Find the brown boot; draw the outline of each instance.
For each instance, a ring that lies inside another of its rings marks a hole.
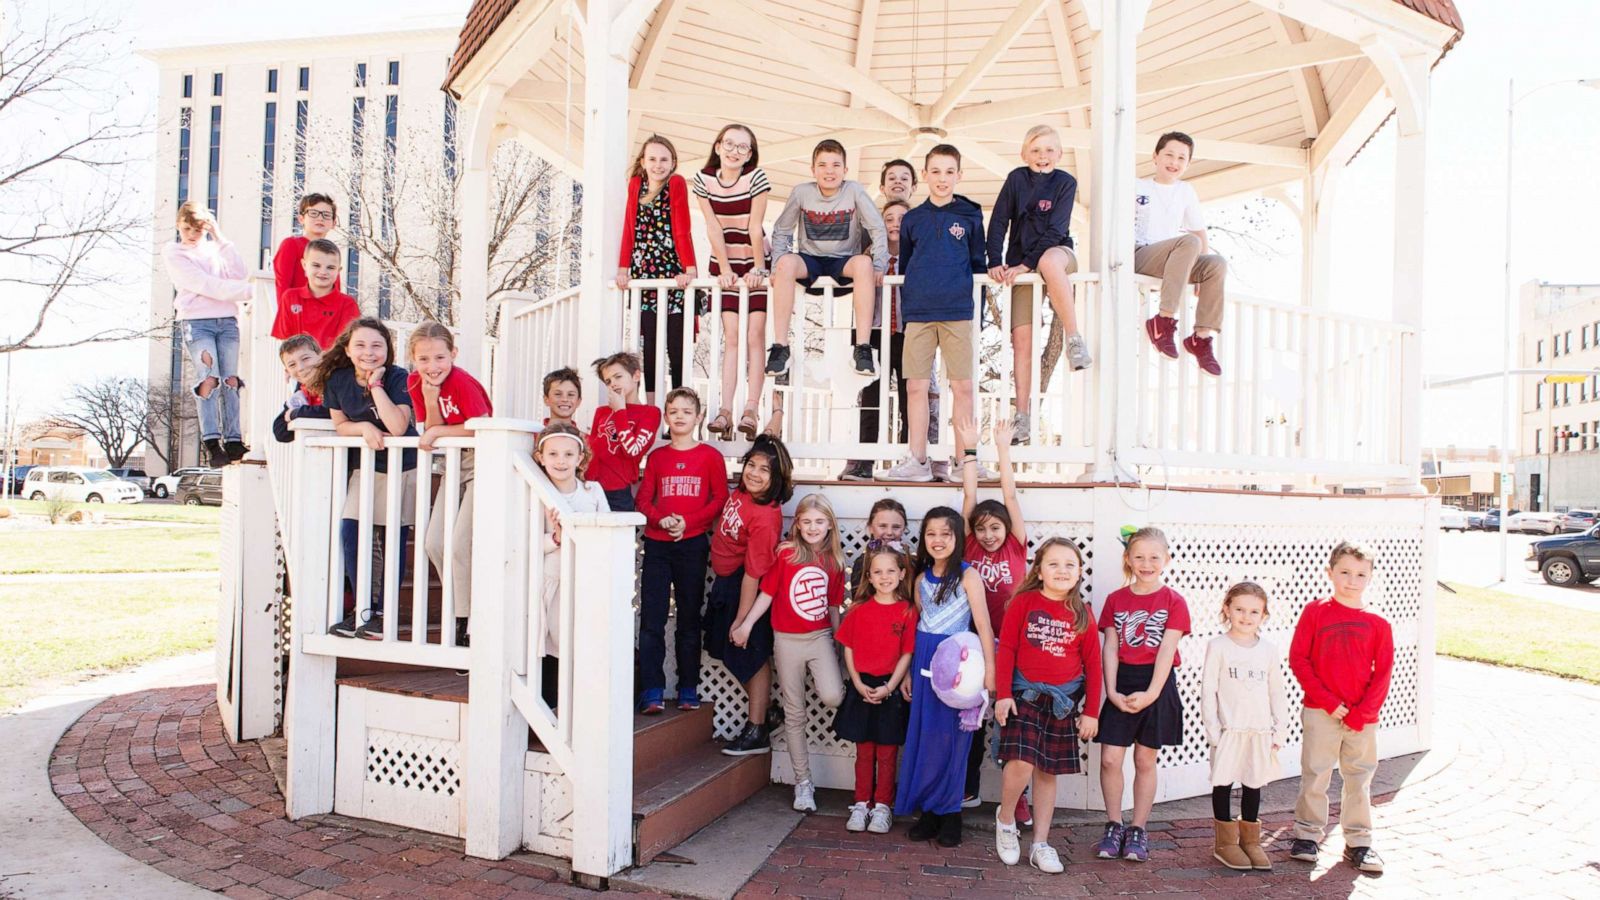
[[[1214,858],[1230,869],[1247,871],[1252,868],[1251,862],[1240,846],[1240,824],[1238,820],[1230,821],[1214,820],[1215,845]]]
[[[1263,871],[1271,871],[1273,866],[1268,856],[1263,849],[1260,842],[1261,832],[1261,824],[1258,820],[1254,822],[1241,820],[1237,822],[1239,830],[1240,847],[1249,860],[1252,869]]]

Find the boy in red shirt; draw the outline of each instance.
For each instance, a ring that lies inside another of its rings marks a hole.
[[[271,335],[281,340],[300,333],[310,334],[323,350],[330,348],[348,324],[360,317],[360,310],[354,299],[338,290],[341,255],[337,246],[327,239],[317,239],[309,242],[305,247],[301,264],[305,281],[303,286],[289,288],[281,291]]]
[[[661,411],[654,406],[637,403],[643,363],[637,353],[619,352],[596,363],[596,371],[607,390],[607,404],[596,409],[588,438],[592,459],[586,473],[587,480],[598,482],[605,492],[611,512],[635,511],[633,485],[639,481],[640,462],[654,442],[661,424]]]
[[[326,194],[312,193],[302,196],[297,211],[302,234],[291,235],[282,241],[274,257],[275,295],[281,298],[287,290],[306,286],[308,282],[302,267],[302,259],[309,242],[327,239],[335,224],[337,215],[334,200]],[[340,290],[336,281],[334,290]],[[322,347],[326,350],[328,345],[324,343]]]
[[[637,497],[637,511],[645,516],[639,643],[640,693],[639,711],[647,715],[663,712],[665,635],[670,593],[676,600],[675,647],[679,708],[687,710],[699,707],[698,689],[702,639],[701,613],[710,548],[709,529],[718,518],[728,496],[727,469],[720,452],[696,440],[693,434],[704,412],[698,395],[690,388],[676,388],[666,395],[666,418],[671,442],[650,453]]]
[[[1332,770],[1337,763],[1342,777],[1341,822],[1346,846],[1345,859],[1362,872],[1383,872],[1382,860],[1372,848],[1371,784],[1378,764],[1376,737],[1379,714],[1390,684],[1394,654],[1391,625],[1363,606],[1363,595],[1373,574],[1375,554],[1364,546],[1342,541],[1331,552],[1328,573],[1334,588],[1333,597],[1310,602],[1298,620],[1289,650],[1290,668],[1304,690],[1302,764],[1301,785],[1295,808],[1295,831],[1290,858],[1315,863],[1328,822],[1328,790]]]

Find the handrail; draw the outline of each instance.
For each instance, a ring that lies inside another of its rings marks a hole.
[[[550,295],[538,298],[527,297],[519,294],[508,294],[501,297],[502,305],[514,302],[522,302],[530,304],[512,313],[509,318],[514,319],[521,318],[553,305],[558,302],[578,297],[581,292],[581,286],[575,286]]]

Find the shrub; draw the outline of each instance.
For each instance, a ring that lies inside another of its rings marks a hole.
[[[51,524],[59,524],[66,519],[72,508],[72,503],[65,499],[59,498],[47,499],[45,503],[45,512]]]

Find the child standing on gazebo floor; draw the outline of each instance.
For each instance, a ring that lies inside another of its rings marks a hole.
[[[642,144],[631,170],[616,285],[625,291],[631,279],[674,279],[678,289],[642,289],[639,299],[645,390],[650,403],[655,403],[657,356],[657,317],[665,304],[669,383],[674,389],[683,383],[684,289],[697,273],[690,226],[688,193],[685,178],[674,173],[679,162],[673,144],[663,136],[651,134]]]

